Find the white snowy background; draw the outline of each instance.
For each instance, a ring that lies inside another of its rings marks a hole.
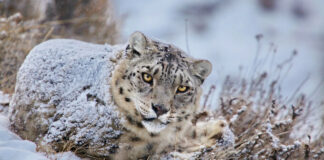
[[[257,48],[257,42],[255,38],[256,34],[262,34],[261,49],[260,53],[264,55],[269,52],[270,45],[273,44],[277,50],[275,63],[281,63],[291,55],[294,49],[298,51],[298,55],[294,61],[294,65],[284,83],[283,91],[285,95],[289,96],[304,79],[309,75],[312,77],[302,89],[303,92],[308,93],[312,92],[324,78],[324,1],[314,0],[267,0],[277,2],[274,9],[264,9],[260,4],[260,0],[206,0],[202,1],[196,0],[157,0],[153,1],[145,0],[136,0],[136,2],[131,2],[124,0],[115,0],[117,17],[123,19],[121,27],[123,41],[126,41],[129,35],[136,30],[141,31],[148,35],[176,45],[186,51],[190,51],[191,56],[207,59],[211,61],[213,65],[213,71],[205,86],[209,86],[212,84],[220,84],[226,75],[237,75],[241,65],[246,70],[253,62]],[[186,32],[187,34],[188,48],[186,41]]]
[[[289,74],[283,83],[283,95],[290,96],[305,78],[310,74],[310,78],[300,91],[308,94],[313,93],[317,87],[316,93],[312,99],[323,99],[324,87],[318,85],[323,81],[324,67],[324,1],[318,0],[273,0],[277,3],[273,9],[264,9],[257,0],[206,0],[202,1],[198,0],[156,0],[152,1],[148,0],[138,0],[134,1],[116,0],[114,2],[117,19],[122,19],[122,23],[120,26],[123,42],[125,42],[130,34],[136,30],[141,31],[150,36],[158,38],[166,42],[175,44],[185,51],[190,51],[191,56],[211,60],[214,70],[204,86],[206,88],[213,84],[219,87],[226,75],[238,75],[239,67],[242,66],[243,70],[248,70],[248,68],[253,62],[258,45],[255,36],[262,33],[260,56],[265,56],[268,51],[271,44],[277,49],[275,61],[279,64],[289,57],[294,49],[298,50],[298,55],[295,60]],[[49,156],[42,153],[37,153],[35,144],[31,142],[22,140],[8,129],[7,107],[3,107],[9,102],[9,96],[0,92],[0,160],[18,160],[22,159],[26,160],[57,159],[79,159],[71,153],[67,153]],[[319,120],[320,113],[314,116]],[[323,110],[323,108],[318,108],[315,112]]]

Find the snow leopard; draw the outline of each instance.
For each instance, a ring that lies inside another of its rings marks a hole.
[[[58,39],[44,42],[34,48],[29,54],[18,72],[16,88],[9,109],[11,129],[23,138],[36,142],[39,150],[51,152],[74,151],[78,156],[94,159],[149,159],[151,155],[167,152],[168,148],[174,148],[175,145],[188,144],[189,139],[200,139],[187,133],[196,133],[192,120],[200,107],[200,99],[202,92],[201,86],[212,71],[212,64],[207,60],[197,59],[189,56],[183,51],[177,47],[148,37],[140,32],[134,32],[126,44],[113,46],[92,44],[74,40]],[[217,131],[207,132],[212,134],[221,132],[217,126]],[[200,145],[207,141],[210,146],[210,140],[202,140]],[[208,139],[213,139],[213,135],[207,134]],[[217,124],[213,123],[204,123],[205,126]]]

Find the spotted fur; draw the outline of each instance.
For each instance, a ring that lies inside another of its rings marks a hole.
[[[124,125],[127,131],[122,137],[128,145],[120,146],[116,158],[131,159],[138,158],[163,149],[166,146],[174,144],[177,140],[176,135],[182,135],[191,125],[191,120],[193,116],[198,108],[201,91],[200,87],[204,80],[211,72],[211,64],[206,60],[198,60],[188,56],[183,51],[172,45],[150,39],[140,32],[134,32],[130,38],[129,42],[126,47],[124,57],[119,61],[111,82],[111,91],[115,102],[126,119]],[[151,77],[153,81],[146,81],[142,78],[144,74]],[[185,92],[178,92],[178,86],[186,86]],[[127,146],[137,146],[130,148]]]

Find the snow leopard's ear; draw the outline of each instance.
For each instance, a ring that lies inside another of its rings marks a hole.
[[[212,70],[212,64],[207,60],[197,60],[195,61],[194,61],[192,65],[190,70],[193,75],[200,80],[201,84],[203,83],[205,79],[209,76]]]
[[[130,36],[129,42],[129,46],[132,50],[133,48],[133,54],[144,54],[145,52],[145,50],[148,44],[148,42],[147,37],[142,33],[137,31],[135,32]]]

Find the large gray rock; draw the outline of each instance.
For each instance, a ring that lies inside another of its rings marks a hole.
[[[112,152],[116,149],[115,139],[122,134],[121,119],[117,117],[119,113],[113,103],[109,90],[110,88],[109,83],[111,75],[116,64],[109,60],[113,58],[118,47],[114,47],[107,45],[97,45],[74,40],[57,39],[47,41],[36,46],[29,54],[18,72],[15,93],[11,99],[9,112],[12,129],[23,138],[34,141],[39,144],[41,150],[47,150],[50,145],[56,150],[75,150],[80,153],[84,153],[96,155],[106,155]]]

